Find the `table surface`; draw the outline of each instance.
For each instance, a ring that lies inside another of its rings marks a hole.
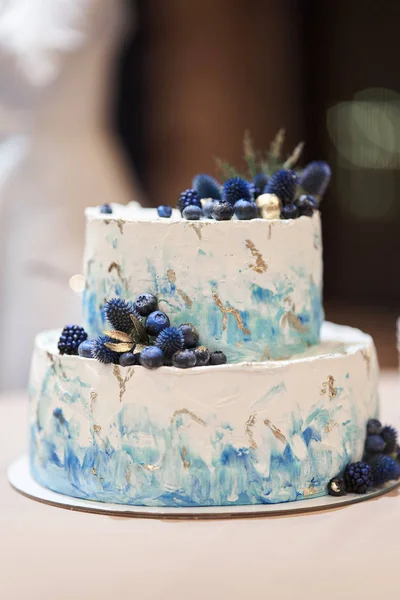
[[[27,402],[25,393],[0,396],[0,465],[2,473],[0,480],[0,600],[7,600],[159,600],[229,600],[257,598],[277,600],[343,600],[366,600],[398,596],[399,578],[398,572],[400,525],[400,492],[396,490],[380,498],[341,508],[299,515],[229,520],[195,521],[176,521],[115,517],[75,512],[38,503],[22,496],[10,488],[5,473],[10,462],[25,452],[27,444]],[[387,423],[400,423],[399,383],[396,372],[385,372],[381,380],[382,418]]]

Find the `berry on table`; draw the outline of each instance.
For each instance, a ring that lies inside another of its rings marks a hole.
[[[296,203],[297,209],[298,207],[299,216],[303,216],[312,217],[313,214],[317,207],[317,204],[313,196],[302,195],[297,199]]]
[[[158,335],[155,341],[155,345],[162,349],[166,357],[170,358],[176,351],[184,349],[184,336],[182,332],[179,328],[173,327],[168,327],[161,331]]]
[[[209,363],[211,365],[219,365],[226,364],[227,362],[227,358],[225,354],[221,351],[215,351],[211,353]]]
[[[138,318],[140,317],[132,302],[128,302],[120,298],[114,298],[105,303],[103,310],[105,317],[109,323],[113,326],[114,330],[121,331],[129,334],[132,329],[132,321],[130,315],[132,314]]]
[[[397,438],[398,436],[397,431],[394,427],[390,426],[386,426],[382,428],[381,434],[380,434],[385,443],[385,453],[390,454],[395,453],[397,449]]]
[[[100,213],[105,214],[112,214],[113,212],[113,211],[112,207],[108,204],[103,204],[105,205],[100,206]]]
[[[364,462],[360,462],[352,463],[347,466],[344,473],[344,479],[347,491],[352,493],[361,494],[365,494],[372,486],[372,470],[371,466]]]
[[[161,205],[157,207],[157,212],[159,217],[166,218],[170,218],[172,214],[172,208],[169,206],[165,205]]]
[[[258,215],[258,209],[256,205],[253,201],[243,200],[245,199],[240,199],[235,203],[234,208],[234,213],[239,220],[248,220],[256,218]]]
[[[328,486],[328,491],[329,495],[338,497],[339,496],[343,496],[347,494],[345,483],[343,478],[338,477],[334,477],[329,481]]]
[[[368,435],[366,439],[365,445],[365,449],[367,453],[371,453],[373,454],[378,453],[382,453],[384,450],[386,445],[384,440],[378,433],[373,435]]]
[[[133,366],[137,364],[137,354],[136,354],[132,352],[126,352],[119,355],[119,364],[124,367]]]
[[[172,366],[179,368],[190,368],[196,366],[196,356],[194,350],[184,349],[186,350],[181,350],[174,353],[172,357]]]
[[[182,332],[184,340],[184,347],[188,349],[193,348],[198,345],[199,341],[199,334],[196,328],[192,324],[188,323],[184,323],[177,328]]]
[[[249,185],[245,180],[239,177],[234,177],[229,179],[224,183],[223,190],[223,200],[227,202],[233,206],[238,200],[242,199],[250,201],[252,197]]]
[[[76,325],[66,325],[62,331],[58,343],[58,350],[61,355],[67,354],[68,355],[78,355],[78,348],[80,344],[86,340],[88,336],[83,327]]]
[[[143,293],[138,296],[135,301],[134,305],[138,313],[142,316],[147,316],[151,313],[157,310],[158,303],[157,299],[153,294],[149,293]]]
[[[164,356],[163,352],[159,347],[155,346],[147,346],[141,351],[139,360],[141,365],[146,368],[151,369],[159,368],[163,365],[164,361]]]
[[[287,220],[290,219],[295,219],[299,216],[299,212],[297,207],[295,204],[289,203],[291,204],[284,204],[281,211],[281,219]]]
[[[202,208],[199,207],[195,205],[189,205],[184,208],[182,215],[185,219],[190,220],[198,220],[201,218],[202,214]]]
[[[391,456],[383,455],[376,461],[372,467],[373,483],[378,486],[382,485],[387,482],[399,479],[400,477],[400,465]]]
[[[382,425],[380,421],[376,419],[369,419],[367,423],[367,435],[376,435],[380,434],[382,429]]]
[[[289,204],[293,203],[295,195],[297,182],[297,177],[294,171],[282,169],[273,174],[265,188],[264,193],[277,195],[276,196],[280,199],[283,204]]]
[[[87,358],[93,358],[93,341],[91,340],[85,340],[79,345],[78,350],[78,354],[80,357]]]
[[[308,194],[321,196],[325,193],[331,177],[331,170],[328,164],[323,161],[313,161],[305,167],[300,177],[299,184],[304,191]]]
[[[204,346],[200,346],[194,349],[194,353],[196,358],[196,366],[205,366],[209,363],[210,357],[210,351]]]
[[[194,177],[192,184],[192,187],[198,192],[200,199],[207,198],[217,199],[221,199],[221,188],[219,184],[216,179],[209,175],[205,174],[199,174]]]
[[[218,221],[223,221],[230,220],[234,214],[232,205],[226,201],[214,201],[211,210],[211,214],[214,219]]]
[[[148,315],[146,319],[145,326],[148,334],[153,336],[157,336],[160,332],[169,327],[170,323],[169,317],[162,311],[156,310]]]
[[[190,205],[195,205],[201,208],[200,196],[196,190],[192,189],[188,189],[181,193],[179,198],[177,202],[177,207],[180,211],[182,213],[185,208]]]
[[[92,356],[100,362],[106,364],[110,363],[119,364],[119,355],[118,353],[111,350],[105,346],[105,343],[114,342],[109,336],[100,336],[93,341]]]

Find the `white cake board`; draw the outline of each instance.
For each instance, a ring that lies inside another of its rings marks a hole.
[[[349,494],[342,497],[326,496],[286,503],[236,506],[178,507],[147,507],[97,502],[72,497],[53,492],[39,485],[30,475],[29,458],[25,455],[11,464],[8,470],[8,478],[11,485],[15,490],[31,499],[58,507],[72,510],[117,516],[132,517],[180,519],[184,518],[199,519],[251,517],[284,515],[336,508],[372,499],[389,492],[399,486],[400,482],[393,482],[380,489],[372,491],[364,495]]]

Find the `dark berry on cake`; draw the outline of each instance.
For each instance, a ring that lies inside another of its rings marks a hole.
[[[368,435],[366,439],[365,445],[365,449],[368,455],[369,454],[382,453],[385,448],[385,442],[381,436],[382,435],[375,434],[373,435]]]
[[[170,357],[176,352],[184,348],[184,336],[182,332],[179,328],[173,327],[168,327],[160,332],[157,337],[155,341],[155,345],[162,349],[165,356]]]
[[[159,347],[155,346],[147,346],[141,351],[139,360],[141,365],[149,369],[153,369],[158,368],[162,366],[164,362],[164,356],[163,352]]]
[[[372,487],[372,470],[371,466],[364,462],[360,462],[352,463],[347,466],[344,473],[344,479],[347,491],[351,493],[364,494]]]
[[[256,218],[258,215],[258,209],[256,205],[253,201],[243,200],[245,199],[240,199],[235,203],[234,208],[234,213],[236,217],[240,220],[248,220]]]
[[[186,350],[181,350],[174,353],[172,357],[172,366],[179,368],[190,368],[196,366],[196,356],[194,350],[184,349]]]
[[[100,213],[105,214],[112,214],[113,212],[112,208],[109,204],[105,204],[101,206],[100,207]]]
[[[210,351],[204,346],[200,346],[196,348],[195,347],[194,351],[196,358],[196,366],[205,366],[209,363],[210,357]]]
[[[226,201],[214,201],[211,210],[211,215],[215,220],[219,221],[223,221],[230,220],[234,214],[232,205]]]
[[[385,443],[385,454],[392,454],[396,452],[397,448],[397,441],[398,435],[396,429],[390,426],[386,426],[382,428],[381,434],[380,434]]]
[[[105,346],[105,343],[114,342],[109,336],[100,336],[93,341],[92,352],[92,356],[100,362],[106,364],[110,363],[119,364],[119,355],[118,353],[111,350]]]
[[[233,206],[239,199],[251,200],[252,197],[249,185],[245,180],[239,177],[234,177],[229,179],[224,183],[223,190],[223,200],[227,202]]]
[[[396,480],[400,478],[400,466],[398,462],[391,457],[386,455],[383,455],[373,464],[372,469],[373,481],[374,485],[378,486],[382,485],[387,482]]]
[[[172,208],[169,206],[165,205],[161,205],[157,207],[158,216],[164,218],[170,218],[172,214]]]
[[[260,190],[260,193],[256,195],[259,195],[264,192],[265,188],[268,183],[268,177],[266,174],[262,173],[257,173],[253,179],[253,183],[256,189]]]
[[[199,341],[199,334],[196,328],[192,324],[188,323],[184,323],[177,328],[182,332],[184,340],[184,347],[188,349],[193,348],[198,345]]]
[[[343,478],[338,477],[334,477],[329,481],[328,486],[328,491],[329,495],[337,497],[339,496],[343,496],[347,494],[345,483]]]
[[[298,207],[299,216],[303,216],[312,217],[317,207],[317,204],[313,196],[302,195],[297,199],[296,203],[297,209]]]
[[[182,215],[185,219],[190,220],[199,220],[202,216],[202,209],[199,207],[195,205],[189,205],[184,208]]]
[[[87,339],[87,334],[84,329],[84,328],[77,325],[68,325],[64,327],[64,328],[59,339],[58,344],[58,349],[60,354],[74,355],[78,355],[78,351],[79,345]]]
[[[133,366],[137,364],[137,357],[138,355],[132,352],[126,352],[119,355],[119,364],[124,367]]]
[[[132,302],[128,302],[120,298],[113,298],[106,303],[103,309],[106,320],[111,324],[114,330],[130,333],[132,326],[131,313],[139,319],[139,315]]]
[[[179,198],[177,202],[177,207],[180,211],[182,213],[185,208],[190,205],[195,205],[201,208],[200,196],[196,190],[192,189],[188,189],[181,193]]]
[[[93,341],[91,340],[85,340],[79,345],[78,350],[78,354],[80,357],[89,358],[93,358]]]
[[[367,435],[376,435],[380,434],[382,429],[382,425],[380,421],[376,419],[369,419],[368,423],[367,424]]]
[[[146,329],[148,334],[152,336],[157,336],[160,332],[169,327],[170,323],[169,317],[162,311],[156,310],[148,315],[145,324]]]
[[[209,175],[205,174],[199,174],[194,177],[192,184],[193,189],[197,191],[201,199],[206,198],[221,199],[221,188],[219,184],[216,179]]]
[[[297,177],[294,171],[282,169],[273,174],[265,188],[265,193],[274,194],[280,199],[283,204],[289,204],[293,203],[295,195],[297,182]]]
[[[139,294],[134,303],[136,309],[139,314],[144,317],[157,310],[158,306],[158,302],[156,297],[150,293]]]
[[[299,183],[302,189],[308,194],[319,196],[321,196],[325,193],[331,177],[331,170],[328,164],[323,161],[313,161],[306,166],[300,177]]]
[[[297,207],[295,204],[291,203],[289,204],[285,204],[282,206],[281,215],[281,219],[287,220],[290,219],[295,219],[299,216],[299,212]]]
[[[215,351],[211,353],[209,363],[211,365],[219,365],[226,364],[227,362],[227,358],[225,354],[221,351]]]

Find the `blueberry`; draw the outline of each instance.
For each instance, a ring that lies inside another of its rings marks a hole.
[[[369,419],[369,420],[367,424],[367,434],[370,435],[378,435],[380,434],[382,429],[382,425],[380,421],[376,419]]]
[[[167,218],[171,217],[172,213],[172,208],[169,206],[161,205],[157,207],[158,216],[163,218]]]
[[[149,335],[156,336],[162,331],[170,325],[170,320],[166,314],[158,310],[152,312],[148,315],[145,323],[147,332]]]
[[[254,202],[245,200],[246,199],[240,199],[235,203],[234,208],[234,212],[236,216],[239,220],[249,220],[257,217],[258,211],[256,204]]]
[[[137,364],[137,355],[132,352],[126,352],[121,354],[120,355],[119,360],[119,364],[124,367],[132,366]]]
[[[206,218],[212,218],[212,209],[214,202],[214,200],[212,199],[208,199],[203,202],[202,203],[203,216]]]
[[[368,435],[366,439],[365,446],[366,451],[369,453],[381,453],[384,451],[385,447],[385,442],[383,438],[379,435],[378,434],[374,434],[372,435]]]
[[[93,344],[92,340],[84,340],[78,347],[78,355],[85,358],[93,358],[92,353]]]
[[[331,479],[328,484],[328,491],[329,495],[334,496],[343,496],[347,494],[346,490],[345,483],[343,479],[339,477],[334,477],[336,478]]]
[[[225,354],[221,351],[215,351],[211,353],[209,363],[211,365],[219,365],[226,364],[227,362],[227,358]]]
[[[149,293],[145,293],[138,296],[135,301],[135,307],[141,316],[147,316],[151,313],[157,310],[157,298],[153,294]]]
[[[105,214],[112,214],[113,212],[112,208],[109,204],[105,204],[101,206],[100,207],[100,213]]]
[[[289,219],[295,219],[299,216],[299,212],[297,207],[293,204],[287,204],[282,207],[281,216],[281,218],[286,220]]]
[[[158,368],[162,366],[164,361],[164,355],[162,350],[156,346],[147,346],[141,351],[140,356],[140,364],[144,367],[149,369],[153,369]]]
[[[196,357],[196,366],[204,366],[208,364],[210,359],[210,351],[204,346],[200,346],[196,348],[195,348],[194,352]]]
[[[185,219],[190,220],[198,220],[201,218],[202,214],[202,209],[199,207],[195,205],[190,205],[186,206],[182,213],[182,215]]]
[[[303,216],[312,217],[313,214],[316,207],[315,199],[311,196],[302,195],[297,199],[296,204],[299,212],[299,216]]]
[[[218,221],[229,220],[233,217],[233,207],[229,202],[225,201],[215,201],[211,209],[211,214],[214,219]]]
[[[182,331],[184,339],[184,344],[185,348],[193,348],[198,345],[199,341],[199,335],[197,330],[192,324],[188,323],[184,323],[177,328]]]
[[[174,367],[181,368],[190,368],[196,366],[196,356],[194,351],[186,349],[187,350],[176,351],[172,357],[172,363]]]

